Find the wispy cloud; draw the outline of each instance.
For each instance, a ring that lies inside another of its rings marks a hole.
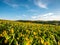
[[[2,0],[4,3],[14,8],[23,7],[24,7],[28,9],[30,8],[28,4],[22,4],[18,2],[18,0]],[[15,2],[17,1],[18,3]]]
[[[47,3],[42,2],[44,1],[38,0],[34,0],[34,4],[41,8],[43,8],[48,9],[47,4]]]
[[[12,2],[12,0],[3,0],[4,3],[14,8],[16,8],[20,6],[16,3]]]
[[[31,18],[34,20],[60,20],[60,15],[56,15],[53,13],[48,13],[46,14],[33,16]]]

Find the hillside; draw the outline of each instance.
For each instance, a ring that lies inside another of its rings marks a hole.
[[[60,25],[53,25],[51,24],[52,22],[51,23],[49,21],[48,24],[41,23],[39,22],[38,24],[37,22],[34,21],[26,21],[24,22],[24,21],[21,21],[19,22],[19,21],[0,20],[0,45],[60,45]],[[32,22],[34,22],[33,24]],[[49,23],[50,23],[50,24]]]

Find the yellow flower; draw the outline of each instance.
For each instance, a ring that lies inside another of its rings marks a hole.
[[[4,36],[8,34],[7,33],[5,30],[2,32],[2,36],[3,34]]]
[[[58,45],[60,45],[60,41],[58,41]]]
[[[29,39],[26,37],[25,39],[28,41]]]
[[[16,39],[19,40],[19,38]]]
[[[41,42],[43,45],[44,41],[41,37]]]
[[[48,42],[44,42],[44,45],[50,45],[50,43]]]
[[[12,33],[14,33],[14,29],[12,27],[10,31]]]
[[[26,44],[27,45],[31,45],[29,40]]]
[[[0,34],[0,37],[2,37],[2,34]]]
[[[35,38],[38,38],[38,36],[35,36]]]
[[[8,43],[8,40],[4,40],[4,43]]]
[[[23,36],[22,32],[20,35],[21,36]]]
[[[34,35],[36,35],[36,32],[33,32]]]
[[[29,30],[26,30],[26,32],[29,32]]]

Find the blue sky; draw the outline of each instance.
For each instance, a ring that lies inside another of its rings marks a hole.
[[[0,0],[0,19],[14,20],[60,20],[60,0]]]

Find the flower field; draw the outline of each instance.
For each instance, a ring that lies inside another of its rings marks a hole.
[[[60,26],[56,25],[46,24],[39,24],[27,22],[23,23],[25,22],[21,22],[7,21],[0,21],[0,45],[60,45]]]

